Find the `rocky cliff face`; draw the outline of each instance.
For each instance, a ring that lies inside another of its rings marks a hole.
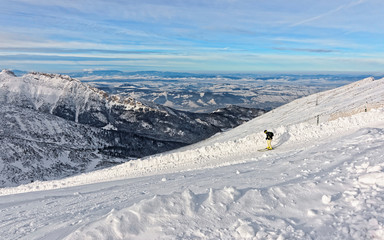
[[[167,140],[171,139],[181,143],[192,143],[213,134],[219,130],[217,127],[197,122],[187,114],[175,111],[169,108],[141,103],[131,98],[122,98],[116,95],[110,96],[104,92],[90,86],[68,76],[36,73],[31,73],[19,78],[12,75],[8,72],[2,74],[0,86],[0,102],[6,103],[25,108],[30,108],[45,113],[49,113],[70,121],[100,128],[105,128],[121,132],[130,133],[134,133],[153,138],[157,140]]]
[[[132,159],[166,151],[199,141],[216,133],[222,129],[234,127],[242,123],[245,118],[252,118],[264,112],[260,110],[245,109],[233,111],[234,107],[208,114],[198,114],[179,111],[158,105],[140,102],[130,98],[123,98],[116,95],[109,95],[102,91],[67,76],[54,74],[32,73],[17,78],[11,71],[1,71],[0,76],[0,119],[2,123],[0,129],[1,152],[0,169],[0,186],[15,185],[32,181],[58,178],[96,169],[127,161]]]

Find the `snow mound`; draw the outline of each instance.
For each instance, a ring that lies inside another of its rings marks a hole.
[[[281,236],[293,238],[302,238],[306,234],[302,231],[288,231],[284,229],[293,229],[294,220],[286,221],[280,217],[269,215],[268,201],[272,200],[279,204],[278,200],[271,198],[272,192],[255,189],[241,191],[232,187],[227,187],[217,190],[210,189],[206,194],[196,194],[189,190],[168,196],[156,196],[149,200],[145,200],[131,207],[119,211],[113,210],[105,218],[71,234],[67,239],[86,239],[90,237],[101,239],[115,238],[124,239],[151,239],[155,236],[160,237],[182,239],[221,239],[225,238],[242,239],[253,237],[263,238],[270,237],[275,238]],[[274,191],[281,191],[280,188]],[[264,229],[269,229],[268,233]]]
[[[345,163],[326,174],[302,181],[297,181],[267,188],[254,188],[238,189],[234,187],[225,187],[221,189],[209,189],[203,193],[197,194],[188,189],[182,192],[165,195],[158,195],[150,199],[143,200],[127,208],[119,210],[114,209],[99,221],[92,222],[69,235],[66,239],[76,240],[87,239],[319,239],[320,235],[322,239],[384,239],[384,223],[381,217],[384,211],[380,204],[384,196],[384,189],[382,185],[376,185],[377,176],[381,177],[378,183],[382,183],[384,163],[369,167],[367,162],[356,166],[357,162]],[[360,175],[359,180],[350,186],[340,175],[353,179]],[[367,204],[371,211],[366,211]]]

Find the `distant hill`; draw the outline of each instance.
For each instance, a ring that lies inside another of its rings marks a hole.
[[[336,75],[318,74],[257,74],[233,73],[217,74],[149,71],[127,72],[111,70],[95,70],[69,73],[70,76],[77,78],[81,81],[89,84],[110,94],[118,94],[127,97],[131,97],[142,102],[152,102],[184,111],[209,113],[229,105],[235,105],[248,108],[255,108],[269,110],[280,106],[298,98],[322,91],[334,88],[366,77],[365,76],[340,74]]]

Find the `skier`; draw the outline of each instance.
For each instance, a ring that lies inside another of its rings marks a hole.
[[[266,135],[267,144],[267,148],[268,150],[272,150],[271,142],[273,138],[274,134],[272,132],[268,132],[266,129],[264,132]]]

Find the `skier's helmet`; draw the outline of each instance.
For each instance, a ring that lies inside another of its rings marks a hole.
[[[267,133],[267,130],[264,130],[264,133]]]

